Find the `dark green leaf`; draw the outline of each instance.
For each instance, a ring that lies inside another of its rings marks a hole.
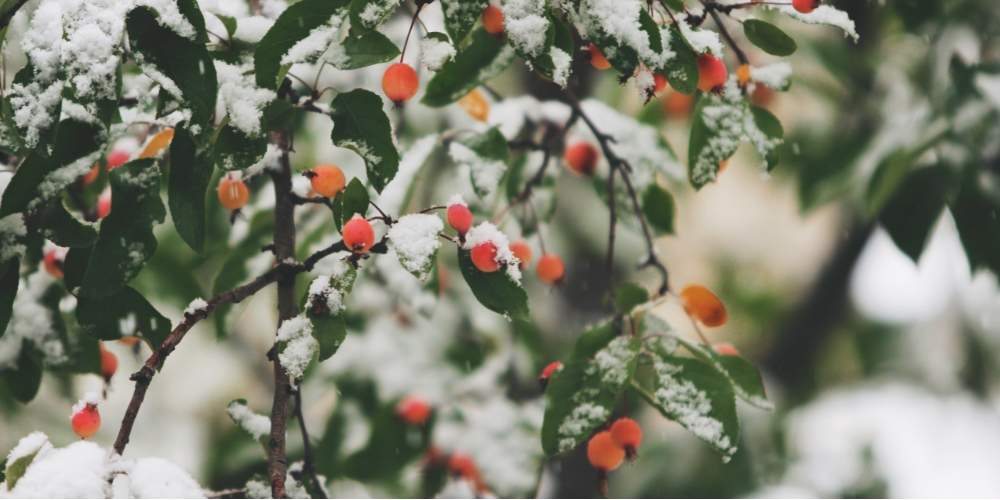
[[[667,61],[663,73],[671,87],[682,94],[691,95],[696,91],[699,78],[699,70],[695,53],[677,27],[673,25],[670,29],[671,36],[670,41],[670,48],[676,56]]]
[[[519,283],[515,282],[505,271],[501,270],[490,273],[485,273],[476,268],[471,259],[469,250],[460,249],[458,253],[459,265],[465,279],[476,298],[488,309],[511,318],[528,319],[529,315],[529,307],[526,293]]]
[[[76,317],[82,330],[95,339],[107,341],[120,339],[126,333],[145,339],[153,349],[157,349],[171,332],[171,322],[161,314],[138,292],[130,287],[125,287],[111,296],[95,298],[80,298],[76,310]]]
[[[541,434],[542,448],[547,457],[559,453],[569,451],[588,438],[593,430],[610,416],[615,404],[616,394],[600,384],[596,372],[588,374],[587,369],[590,363],[587,361],[569,362],[553,373],[546,389],[546,406]]]
[[[676,207],[672,195],[657,184],[651,183],[642,196],[642,209],[649,225],[661,234],[675,234],[675,223],[674,225]]]
[[[770,172],[777,166],[779,159],[779,151],[778,147],[783,141],[783,127],[778,119],[768,110],[754,106],[750,106],[749,109],[758,130],[763,133],[764,137],[758,137],[757,134],[750,134],[750,141],[758,151],[764,159],[766,171]]]
[[[42,363],[41,356],[34,347],[28,342],[23,339],[16,368],[6,371],[0,371],[0,377],[2,377],[14,399],[22,403],[27,403],[34,399],[40,386],[42,375]]]
[[[228,37],[231,39],[235,32],[237,28],[237,20],[234,18],[226,15],[216,14],[216,16],[223,24],[226,29]]]
[[[295,115],[295,109],[288,100],[281,99],[272,101],[265,106],[263,110],[264,132],[268,132],[288,128],[293,122]]]
[[[473,29],[481,17],[483,12],[489,4],[489,0],[440,0],[445,19],[445,27],[448,34],[457,48],[461,44]]]
[[[306,312],[313,325],[313,335],[319,344],[319,361],[323,361],[329,358],[335,354],[346,337],[347,333],[343,315],[339,314],[335,315],[314,315],[311,310]]]
[[[400,54],[399,48],[384,35],[377,31],[372,31],[364,35],[357,37],[352,35],[347,37],[342,44],[345,55],[348,56],[348,60],[341,64],[337,65],[337,69],[346,70],[358,69],[390,61],[396,59]]]
[[[96,241],[98,234],[96,228],[81,221],[69,213],[65,207],[62,199],[57,198],[50,201],[42,216],[41,223],[42,232],[45,238],[62,247],[89,247]]]
[[[2,338],[6,330],[12,315],[13,305],[17,292],[19,284],[20,261],[17,257],[2,263],[3,271],[2,277],[0,277],[0,338]]]
[[[634,283],[628,283],[618,286],[615,290],[615,302],[618,310],[625,314],[630,314],[634,308],[649,301],[650,296],[648,291],[644,286]]]
[[[396,9],[398,4],[398,0],[352,0],[350,7],[350,21],[351,29],[362,35],[372,32],[392,14]]]
[[[701,94],[691,119],[692,125],[689,142],[688,158],[689,164],[689,178],[693,187],[700,189],[717,178],[720,163],[730,158],[738,148],[743,131],[742,125],[746,106],[741,101],[733,102],[740,96],[728,96],[725,100],[709,94]],[[710,105],[713,113],[707,116],[703,110]]]
[[[611,321],[606,321],[581,333],[576,342],[572,353],[568,360],[571,363],[586,360],[595,356],[597,352],[606,347],[610,341],[614,339],[619,334],[614,329]]]
[[[747,38],[750,42],[771,55],[780,56],[788,56],[795,52],[797,48],[796,42],[781,30],[772,24],[756,19],[748,19],[743,22],[744,31]]]
[[[430,107],[442,107],[457,101],[505,69],[515,56],[514,50],[480,27],[472,33],[469,45],[462,48],[453,59],[446,62],[442,68],[428,83],[421,102]],[[453,33],[452,40],[459,40]]]
[[[369,203],[369,196],[367,190],[359,179],[354,178],[343,191],[336,196],[331,203],[335,224],[339,232],[342,228],[344,223],[352,218],[354,214],[366,215]]]
[[[934,166],[916,170],[907,176],[899,188],[885,205],[879,217],[879,221],[885,228],[897,246],[901,250],[915,262],[918,261],[934,225],[938,219],[954,186],[954,174],[946,166]]]
[[[978,187],[973,180],[968,180],[964,184],[956,199],[950,206],[957,228],[971,268],[975,271],[985,266],[996,274],[1000,274],[1000,213],[996,206],[979,192]]]
[[[350,0],[303,0],[289,6],[278,18],[259,43],[254,53],[254,66],[257,86],[267,89],[276,89],[281,85],[282,58],[294,46],[309,35],[311,31],[328,23],[333,16],[348,6]]]
[[[870,214],[879,214],[885,204],[891,199],[902,182],[908,175],[916,158],[909,152],[905,150],[897,150],[884,158],[877,166],[869,181],[866,194],[867,206]]]
[[[210,42],[206,29],[204,17],[196,0],[177,0],[178,9],[181,13],[194,28],[196,32],[196,36],[194,41],[200,44],[206,44]]]
[[[220,130],[213,149],[214,162],[219,168],[229,171],[241,170],[251,167],[263,158],[267,149],[268,140],[266,136],[252,137],[248,136],[234,127],[228,124]]]
[[[7,461],[4,473],[5,475],[6,488],[8,492],[13,490],[19,480],[23,476],[27,469],[43,446],[48,443],[47,439],[38,444],[37,448],[27,454],[22,452],[21,456],[12,462]]]
[[[170,169],[168,181],[168,200],[172,220],[179,235],[194,251],[200,254],[204,251],[206,224],[206,211],[205,202],[208,185],[213,173],[213,164],[209,151],[199,148],[186,128],[177,127],[170,146]]]
[[[334,145],[351,149],[358,153],[365,163],[369,181],[379,194],[395,176],[398,168],[400,157],[393,140],[391,125],[383,110],[383,101],[379,96],[367,90],[357,89],[338,94],[331,104],[330,111],[334,123],[334,127],[331,135]]]
[[[79,292],[78,288],[82,285],[83,281],[93,248],[93,246],[87,247],[71,248],[67,253],[63,266],[64,274],[64,282],[66,289],[75,295]]]

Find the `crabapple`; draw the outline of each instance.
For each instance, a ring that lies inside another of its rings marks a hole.
[[[500,264],[496,260],[498,250],[495,244],[491,240],[475,246],[471,249],[470,254],[471,259],[476,268],[485,273],[491,273],[496,271],[500,268]]]
[[[473,89],[469,94],[459,99],[458,104],[473,118],[481,122],[486,122],[489,114],[489,104],[486,99],[478,89]]]
[[[140,342],[140,338],[135,336],[125,336],[118,340],[118,342],[129,347],[133,347]]]
[[[716,352],[721,355],[732,355],[739,356],[740,352],[731,344],[727,343],[719,343],[714,346]]]
[[[596,168],[598,160],[598,153],[595,147],[589,143],[584,141],[579,141],[566,148],[564,152],[564,160],[571,170],[578,174],[588,176],[593,174]]]
[[[563,278],[565,269],[564,264],[561,258],[552,254],[544,254],[539,260],[536,266],[536,272],[540,280],[548,284],[553,284],[559,281]]]
[[[661,96],[666,87],[667,83],[667,79],[659,74],[655,73],[653,75],[655,84],[654,87],[654,94],[657,96]]]
[[[130,159],[130,154],[124,151],[120,150],[116,150],[109,154],[107,161],[107,165],[109,170],[110,170],[125,164]]]
[[[746,86],[749,82],[751,78],[750,67],[748,64],[743,64],[738,67],[737,73],[737,78],[739,86],[742,87]]]
[[[625,455],[625,450],[614,443],[610,431],[603,431],[594,435],[590,440],[587,447],[587,455],[590,462],[593,467],[601,471],[606,472],[613,470],[619,467],[624,459]]]
[[[721,161],[719,164],[718,172],[721,173],[725,171],[728,166],[730,160],[729,159]]]
[[[110,187],[107,187],[98,198],[96,206],[97,216],[99,219],[103,218],[108,215],[111,210],[111,192]]]
[[[553,373],[564,366],[560,361],[555,361],[546,366],[543,370],[541,374],[538,379],[540,384],[543,388],[547,387]]]
[[[59,248],[53,248],[45,254],[43,262],[44,267],[47,273],[56,278],[61,278],[65,275],[63,269],[66,250]]]
[[[667,117],[681,119],[685,118],[690,114],[694,104],[694,95],[686,95],[676,91],[673,91],[668,94],[667,98],[662,101],[662,108]]]
[[[488,489],[483,480],[474,461],[470,456],[460,453],[454,453],[450,458],[448,462],[448,469],[453,473],[471,482],[476,486],[477,490],[484,491]]]
[[[342,237],[344,242],[348,249],[355,253],[365,253],[374,245],[374,231],[370,223],[366,219],[356,213],[353,218],[344,224],[342,232]]]
[[[447,219],[450,226],[463,236],[468,232],[472,225],[473,221],[473,215],[466,205],[459,203],[455,203],[448,206],[447,211]]]
[[[304,172],[303,176],[309,178],[313,190],[324,197],[330,198],[334,197],[343,190],[346,184],[346,179],[344,174],[340,168],[334,165],[328,164],[321,164],[311,170]]]
[[[725,65],[722,60],[709,53],[697,56],[697,63],[699,67],[699,76],[698,89],[707,92],[716,92],[720,91],[726,80],[728,73]]]
[[[419,83],[418,77],[414,69],[405,63],[398,62],[391,65],[385,72],[382,79],[382,87],[385,94],[397,107],[402,106],[404,102],[410,99],[416,94]]]
[[[814,10],[820,6],[821,0],[792,0],[792,5],[795,10],[801,13],[806,14],[810,13]]]
[[[610,433],[611,438],[615,445],[625,450],[627,457],[633,457],[642,440],[642,432],[641,428],[637,422],[627,417],[618,420],[611,426]]]
[[[101,423],[101,418],[99,413],[95,404],[91,403],[87,403],[84,407],[72,415],[71,421],[74,432],[83,439],[93,436],[99,430]]]
[[[724,306],[721,301],[715,294],[705,287],[701,285],[689,285],[680,292],[679,297],[682,305],[689,316],[702,322],[705,326],[712,327],[722,326],[727,323],[728,317]]]
[[[247,187],[242,180],[232,179],[227,176],[221,180],[217,190],[218,198],[221,204],[228,210],[237,210],[243,207],[247,202],[249,198],[249,192]]]
[[[112,353],[104,349],[103,344],[102,344],[100,349],[101,355],[102,373],[106,382],[109,382],[117,370],[118,364],[117,357]]]
[[[432,410],[431,406],[423,400],[414,396],[407,396],[397,405],[396,414],[407,424],[411,426],[418,426],[424,424],[431,414]]]
[[[590,62],[594,68],[601,70],[605,70],[611,67],[610,63],[596,45],[591,44],[588,48],[590,55]]]
[[[486,7],[482,14],[482,23],[485,30],[493,35],[499,35],[504,32],[503,15],[501,9],[491,5]]]
[[[514,256],[519,259],[519,270],[525,270],[530,265],[532,258],[532,252],[530,247],[526,241],[522,240],[518,240],[510,244],[510,249]]]

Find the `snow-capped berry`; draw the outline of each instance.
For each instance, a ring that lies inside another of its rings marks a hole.
[[[564,264],[561,258],[552,254],[544,254],[539,260],[536,266],[536,272],[540,280],[548,284],[553,284],[559,281],[563,278],[565,269]]]
[[[423,424],[431,416],[432,408],[426,401],[414,396],[407,396],[397,406],[396,413],[406,424],[413,426],[418,426]]]
[[[726,67],[722,60],[708,53],[696,57],[699,68],[699,81],[697,87],[704,92],[717,92],[721,90],[728,76],[728,72]]]
[[[312,188],[317,193],[324,197],[330,198],[334,197],[343,190],[346,184],[346,179],[344,174],[340,168],[334,165],[328,164],[321,164],[309,171],[304,172],[303,175],[309,178]]]
[[[111,192],[110,187],[107,187],[98,198],[96,206],[97,216],[99,219],[103,218],[108,215],[111,210]]]
[[[74,410],[71,416],[71,422],[74,432],[83,439],[93,436],[99,430],[101,423],[101,418],[96,406],[98,399],[96,393],[91,393],[74,406]]]
[[[365,253],[374,245],[374,231],[370,223],[366,219],[356,213],[353,218],[344,224],[342,232],[343,240],[348,249],[355,253]]]
[[[519,269],[524,270],[530,265],[533,256],[531,248],[525,240],[519,240],[510,244],[509,248],[515,257],[520,261],[519,265]]]
[[[400,106],[416,94],[419,84],[419,80],[417,75],[413,68],[404,63],[399,62],[393,64],[385,71],[382,81],[382,87],[385,94],[396,106]]]
[[[104,349],[103,344],[101,344],[101,355],[102,373],[106,381],[109,381],[117,371],[118,363],[117,357],[112,353]]]
[[[615,444],[609,431],[603,431],[596,434],[590,439],[587,449],[587,456],[592,466],[597,469],[605,472],[613,470],[619,467],[624,459],[625,455],[625,450]]]
[[[473,118],[482,122],[486,122],[489,115],[489,103],[483,95],[478,89],[473,89],[469,94],[459,99],[458,104]]]
[[[89,171],[80,178],[80,182],[84,185],[87,185],[91,183],[96,180],[100,172],[100,168],[99,163],[95,163]]]
[[[461,235],[465,235],[471,227],[473,222],[473,215],[466,205],[458,203],[455,203],[448,206],[447,211],[447,218],[449,225]]]
[[[727,313],[723,304],[719,298],[712,292],[702,285],[689,285],[682,290],[679,295],[681,303],[688,315],[702,322],[705,326],[712,327],[722,326],[728,321]]]
[[[171,142],[174,135],[174,128],[168,128],[159,132],[151,138],[138,156],[139,159],[145,159],[154,157]]]
[[[501,9],[491,5],[486,7],[482,14],[482,23],[485,30],[491,34],[495,35],[499,35],[504,32],[503,15]]]
[[[217,190],[218,198],[221,204],[228,210],[237,210],[243,207],[249,199],[249,192],[247,187],[243,181],[231,179],[227,176],[221,180]]]
[[[627,417],[619,419],[611,426],[610,433],[611,438],[615,445],[625,450],[627,456],[634,456],[636,449],[640,446],[642,439],[642,432],[641,428],[637,422]]]
[[[61,248],[53,248],[45,254],[43,262],[44,267],[47,273],[56,278],[62,278],[64,274],[63,268],[66,250]]]
[[[792,0],[792,5],[795,10],[801,13],[806,14],[810,13],[817,8],[818,8],[821,3],[821,0]]]
[[[571,170],[580,175],[592,175],[596,169],[598,158],[598,153],[595,147],[589,143],[584,141],[579,141],[566,148],[564,152],[564,160]]]
[[[493,242],[488,241],[472,248],[470,252],[471,259],[476,268],[485,273],[491,273],[496,271],[500,268],[500,264],[496,261],[497,253],[497,248]]]
[[[721,355],[732,355],[739,356],[740,352],[731,344],[727,343],[718,343],[713,347],[717,353]]]
[[[546,388],[551,377],[554,372],[564,366],[560,361],[555,361],[546,366],[539,377],[539,382],[542,387]]]
[[[109,170],[116,168],[127,163],[130,157],[130,154],[124,151],[120,150],[116,150],[109,154],[107,161],[107,165]],[[170,134],[172,138],[172,128]]]
[[[610,69],[611,65],[597,46],[591,43],[588,49],[590,56],[590,62],[595,69],[602,70]]]

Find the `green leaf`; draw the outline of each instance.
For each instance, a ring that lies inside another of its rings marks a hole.
[[[670,50],[674,52],[676,56],[667,61],[663,73],[673,89],[685,95],[691,95],[696,91],[699,78],[699,70],[695,53],[676,26],[671,26],[670,32],[671,37],[669,43]]]
[[[462,48],[453,59],[446,62],[440,71],[434,75],[428,83],[421,102],[430,107],[439,108],[457,101],[505,69],[514,58],[515,52],[510,46],[500,41],[480,27],[472,33],[469,45]],[[459,38],[452,34],[452,38],[457,46]]]
[[[383,110],[383,101],[379,96],[367,90],[357,89],[338,94],[331,104],[330,111],[334,123],[334,127],[331,135],[334,145],[354,150],[361,156],[365,163],[369,181],[379,194],[394,177],[398,169],[400,155],[394,143],[391,125]]]
[[[651,227],[660,234],[675,234],[675,215],[676,209],[673,197],[670,193],[655,183],[651,183],[642,196],[642,209],[647,221]]]
[[[686,347],[690,352],[703,361],[713,365],[729,379],[735,393],[739,398],[756,407],[767,410],[774,409],[773,403],[768,402],[762,378],[756,367],[749,360],[737,355],[726,355],[720,354],[713,348],[700,343],[690,341],[678,336],[675,339]]]
[[[177,126],[170,147],[170,169],[168,181],[168,199],[171,217],[178,234],[195,252],[202,254],[204,250],[206,227],[206,194],[214,168],[210,153],[204,149],[200,149],[186,128]]]
[[[217,83],[214,63],[204,43],[190,40],[161,25],[154,14],[147,8],[139,7],[128,13],[126,24],[131,50],[141,69],[154,81],[161,85],[163,93],[170,94],[183,108],[191,110],[191,124],[206,127],[215,112],[217,93]]]
[[[904,179],[900,187],[885,205],[879,216],[879,221],[887,231],[897,246],[901,250],[916,263],[919,259],[932,230],[955,186],[955,176],[949,168],[944,166],[934,166],[915,170]]]
[[[472,184],[477,194],[481,197],[485,197],[494,191],[502,179],[508,163],[510,154],[506,138],[496,126],[481,134],[471,135],[451,143],[449,153],[458,164],[469,166]]]
[[[476,268],[471,259],[469,250],[459,249],[458,253],[459,265],[464,278],[478,301],[490,310],[508,317],[527,320],[529,316],[529,308],[526,291],[503,270],[490,273],[485,273]]]
[[[120,339],[125,334],[137,336],[147,341],[153,349],[158,348],[171,332],[171,322],[161,314],[137,291],[130,287],[124,287],[116,293],[107,297],[89,298],[81,297],[76,308],[76,318],[82,330],[95,339],[107,341]]]
[[[783,127],[778,119],[768,110],[754,106],[749,106],[750,113],[757,130],[751,130],[749,122],[744,121],[744,132],[764,160],[764,168],[769,172],[777,166],[779,159],[779,153],[778,146],[783,143]]]
[[[269,102],[263,109],[264,132],[280,130],[291,126],[295,116],[295,109],[289,101],[282,99]]]
[[[103,219],[99,236],[91,256],[78,296],[89,297],[98,297],[111,295],[118,291],[136,276],[156,250],[157,241],[153,233],[153,225],[165,221],[166,210],[160,197],[160,173],[153,159],[132,161],[112,170],[109,174],[112,192],[112,211]]]
[[[618,286],[615,290],[615,301],[617,309],[624,314],[629,314],[637,307],[649,301],[650,297],[648,290],[642,285],[634,283],[628,283]]]
[[[328,23],[332,17],[347,7],[350,0],[301,0],[284,10],[259,43],[254,53],[254,66],[257,86],[266,89],[276,89],[280,86],[283,75],[281,60],[293,46],[307,37],[311,31]]]
[[[396,9],[399,3],[399,0],[352,0],[350,7],[350,21],[351,29],[356,30],[358,34],[367,34],[372,32],[390,16]]]
[[[568,360],[571,363],[586,360],[595,356],[597,352],[606,347],[611,340],[618,336],[618,332],[614,331],[612,321],[608,320],[581,333],[576,342],[572,353]]]
[[[268,140],[266,135],[255,137],[248,136],[228,123],[220,129],[212,153],[215,165],[224,170],[231,171],[241,170],[251,167],[263,158],[267,149]]]
[[[0,374],[14,399],[22,403],[27,403],[34,399],[40,386],[42,375],[42,363],[41,356],[33,345],[23,340],[16,366],[13,370],[0,371]]]
[[[481,18],[483,12],[489,4],[489,0],[440,0],[445,19],[445,27],[448,34],[453,41],[456,47],[460,46]]]
[[[15,488],[17,483],[23,476],[27,469],[43,446],[49,443],[48,438],[43,441],[38,442],[37,446],[32,449],[22,449],[18,458],[13,461],[7,461],[4,473],[7,492],[11,491]],[[22,442],[26,439],[33,438],[30,434],[28,437],[22,438]]]
[[[64,80],[44,81],[36,74],[34,66],[29,59],[28,64],[15,74],[11,91],[4,96],[4,114],[13,133],[17,150],[27,150],[46,158],[55,150],[52,146],[60,121],[62,99],[45,99],[40,101],[35,99],[26,99],[20,107],[14,107],[11,98],[18,93],[51,96],[55,96],[65,91]],[[35,118],[27,123],[27,127],[23,127],[13,120],[14,114],[27,112]],[[12,146],[4,143],[4,147]],[[23,90],[17,87],[23,85]],[[31,106],[36,103],[40,106]]]
[[[535,39],[537,33],[518,31],[505,33],[518,55],[525,59],[530,67],[544,77],[562,86],[567,85],[574,49],[572,35],[568,28],[556,17],[552,15],[547,2],[527,3],[535,10],[517,9],[516,13],[523,16],[519,19],[511,18],[505,20],[505,25],[510,26],[529,18],[545,18],[548,22],[545,32],[544,42],[540,46]]]
[[[93,246],[85,247],[70,248],[63,263],[64,278],[63,279],[66,289],[75,295],[79,292],[78,288],[82,285],[84,276],[93,250]]]
[[[335,354],[345,339],[347,334],[345,321],[343,315],[345,297],[352,290],[357,272],[353,267],[345,265],[347,271],[341,275],[330,276],[321,293],[312,296],[308,291],[302,298],[301,306],[313,326],[313,336],[319,344],[319,361],[324,361]],[[311,292],[314,285],[310,285]],[[317,280],[325,278],[320,276]]]
[[[42,216],[41,223],[42,234],[45,238],[62,247],[88,247],[94,244],[98,236],[95,227],[80,220],[69,213],[65,207],[62,199],[57,198],[50,201]]]
[[[1000,274],[1000,213],[996,206],[980,192],[974,180],[969,179],[963,185],[956,199],[950,206],[965,252],[969,260],[970,267],[975,271],[983,267],[990,269],[995,274]]]
[[[866,198],[868,211],[872,214],[878,214],[893,196],[903,181],[908,175],[917,158],[907,150],[897,150],[884,158],[877,166],[870,179],[867,187]]]
[[[231,39],[235,32],[237,28],[237,21],[235,18],[228,16],[219,14],[215,14],[218,19],[222,22],[227,32],[227,36]]]
[[[364,217],[367,213],[370,200],[368,191],[359,179],[353,178],[346,188],[333,199],[331,203],[335,224],[339,232],[342,228],[344,223],[352,218],[354,214],[358,214]]]
[[[206,44],[210,42],[206,29],[205,22],[203,15],[196,0],[177,0],[178,9],[196,31],[196,36],[194,41],[200,44]]]
[[[780,56],[788,56],[794,53],[797,48],[796,42],[789,36],[780,29],[770,23],[756,19],[748,19],[743,22],[744,31],[747,38],[750,42],[771,55]]]
[[[0,338],[2,338],[6,330],[12,315],[13,303],[16,296],[19,284],[20,261],[16,257],[3,263],[3,273],[0,277]]]
[[[743,131],[745,107],[739,92],[728,92],[725,99],[708,94],[702,94],[691,118],[692,126],[690,135],[688,156],[689,166],[689,178],[693,187],[700,189],[717,178],[720,163],[730,158],[738,148]],[[711,113],[705,113],[706,108]]]
[[[353,33],[344,40],[342,44],[343,50],[348,60],[336,65],[337,69],[346,70],[358,69],[394,60],[401,54],[399,48],[383,34],[377,31],[372,31],[357,37]]]

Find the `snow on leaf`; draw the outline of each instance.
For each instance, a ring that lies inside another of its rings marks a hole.
[[[859,36],[855,29],[855,24],[846,13],[824,3],[808,14],[801,13],[797,11],[789,5],[785,5],[778,7],[769,7],[776,8],[785,14],[807,24],[820,25],[828,25],[842,29],[845,33],[845,37],[849,36],[857,43]]]
[[[666,141],[656,128],[640,123],[633,118],[619,113],[601,101],[589,99],[582,103],[582,108],[603,133],[610,134],[615,140],[609,147],[620,157],[628,161],[633,170],[632,179],[637,189],[641,191],[650,183],[655,180],[655,173],[661,173],[675,180],[683,179],[683,167],[677,160]],[[577,125],[575,133],[597,144],[596,140],[588,128]]]
[[[298,379],[302,378],[306,369],[319,348],[319,344],[312,334],[313,327],[309,319],[303,314],[282,322],[276,335],[279,342],[279,359],[282,365],[290,375]]]
[[[443,223],[438,215],[428,214],[410,214],[400,218],[388,231],[389,244],[396,252],[402,266],[423,282],[428,280],[435,261],[436,254],[441,245],[438,235],[444,228]]]
[[[271,431],[271,420],[266,416],[255,413],[248,407],[245,400],[241,399],[236,400],[231,401],[227,407],[227,412],[234,422],[256,439],[260,439],[265,436],[269,435]]]

